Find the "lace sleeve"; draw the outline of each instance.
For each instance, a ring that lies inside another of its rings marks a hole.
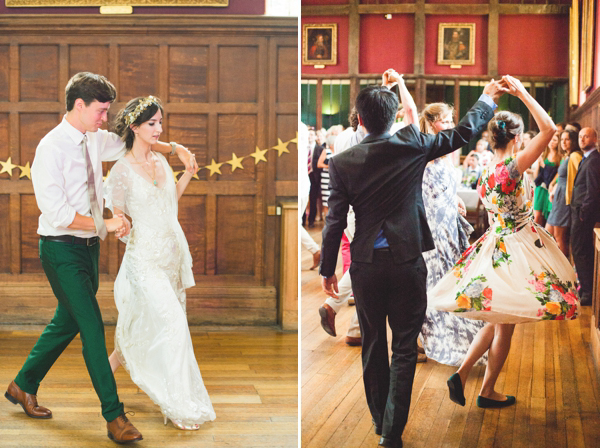
[[[109,175],[104,184],[103,190],[106,208],[108,208],[114,213],[115,208],[122,210],[125,214],[130,215],[130,214],[127,204],[128,195],[131,181],[129,168],[122,162],[118,161],[110,171]]]

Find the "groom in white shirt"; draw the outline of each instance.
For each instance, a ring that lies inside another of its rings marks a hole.
[[[118,215],[106,220],[102,216],[102,162],[116,160],[125,154],[125,145],[117,135],[100,129],[107,120],[107,111],[117,95],[114,86],[103,76],[85,72],[74,75],[66,86],[66,114],[61,123],[47,134],[38,146],[31,170],[36,201],[41,213],[38,225],[40,260],[58,302],[55,315],[36,343],[21,370],[9,386],[4,396],[14,404],[20,404],[29,417],[45,419],[53,417],[51,410],[38,405],[36,396],[39,385],[55,361],[79,332],[81,338],[84,358],[91,379],[102,406],[102,415],[107,420],[108,437],[118,443],[124,443],[142,440],[142,436],[128,420],[117,394],[116,384],[108,361],[102,318],[96,298],[98,279],[99,239],[104,239],[108,232],[114,232],[117,237],[128,235],[131,225],[125,216]],[[187,149],[174,143],[159,143],[151,149],[165,153],[177,153],[188,170],[197,170],[195,159]]]

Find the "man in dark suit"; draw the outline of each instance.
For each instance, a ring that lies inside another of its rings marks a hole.
[[[397,96],[385,87],[371,86],[362,90],[356,100],[359,122],[368,134],[361,143],[333,157],[329,163],[330,185],[329,211],[323,233],[320,270],[325,293],[334,297],[337,291],[336,264],[340,242],[345,227],[349,205],[353,205],[356,221],[355,237],[351,247],[352,262],[350,272],[362,336],[363,377],[366,396],[377,434],[382,435],[380,446],[402,447],[401,436],[407,420],[417,356],[416,340],[425,316],[427,270],[421,253],[434,248],[422,201],[422,180],[424,169],[429,161],[462,147],[478,134],[493,116],[497,98],[507,90],[502,83],[493,81],[486,86],[480,99],[454,129],[443,131],[435,135],[421,133],[416,125],[406,126],[393,135],[389,134],[398,106]],[[388,359],[386,332],[386,317],[393,333],[391,366]],[[392,81],[403,82],[402,77],[394,72]]]
[[[596,222],[600,222],[600,155],[596,149],[597,139],[597,133],[593,128],[585,127],[579,133],[579,143],[584,155],[575,178],[571,205],[571,246],[580,286],[581,305],[592,305],[592,300],[594,257],[594,243],[593,230]]]

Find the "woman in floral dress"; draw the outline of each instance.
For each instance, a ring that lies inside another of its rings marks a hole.
[[[451,399],[460,405],[465,405],[463,390],[471,368],[484,353],[488,352],[488,363],[477,403],[478,407],[503,407],[515,403],[515,397],[502,395],[493,389],[508,354],[515,323],[545,320],[563,320],[576,318],[579,304],[575,284],[575,272],[551,236],[533,221],[531,208],[532,188],[524,171],[537,159],[556,131],[555,125],[547,114],[517,79],[507,76],[503,78],[511,93],[523,101],[533,116],[541,132],[523,150],[513,157],[514,149],[521,145],[523,128],[521,116],[505,111],[497,113],[488,126],[492,135],[495,157],[482,175],[477,189],[490,215],[490,228],[481,238],[467,249],[451,271],[441,279],[428,296],[429,305],[439,310],[455,313],[461,316],[488,322],[479,332],[470,347],[465,359],[458,370],[448,381]]]

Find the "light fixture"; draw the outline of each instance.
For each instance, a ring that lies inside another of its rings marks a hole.
[[[389,13],[384,15],[385,19],[390,20],[392,19],[392,15],[393,14]]]

